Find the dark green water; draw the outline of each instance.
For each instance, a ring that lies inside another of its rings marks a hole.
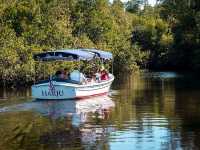
[[[1,90],[0,95],[0,150],[64,150],[73,149],[124,150],[140,150],[181,149],[200,149],[200,83],[198,77],[190,75],[177,74],[173,72],[156,72],[152,73],[146,72],[121,79],[116,79],[113,85],[110,96],[95,97],[95,98],[78,101],[35,101],[30,98],[30,90],[26,89],[10,90]]]

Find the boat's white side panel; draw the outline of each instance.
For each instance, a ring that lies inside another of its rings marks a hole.
[[[95,95],[99,95],[104,93],[108,93],[111,85],[114,79],[113,75],[111,79],[110,77],[110,80],[98,83],[92,83],[80,85],[76,84],[61,82],[59,82],[51,81],[51,83],[47,82],[49,83],[37,84],[32,86],[32,96],[33,98],[42,99],[67,99],[82,98]]]
[[[88,87],[83,87],[74,89],[76,90],[76,97],[80,98],[82,97],[96,95],[109,92],[110,87],[112,82],[109,82],[104,84],[98,85],[92,85]]]
[[[73,97],[77,94],[75,94],[75,89],[72,87],[60,85],[52,85],[54,86],[53,88],[55,89],[51,89],[48,82],[48,84],[47,84],[37,85],[33,85],[32,88],[32,96],[33,98],[42,99],[68,99],[75,98]]]

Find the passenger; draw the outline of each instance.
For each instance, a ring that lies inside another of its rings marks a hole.
[[[63,79],[67,79],[65,80],[69,79],[69,72],[67,68],[65,68],[63,72]]]
[[[91,81],[89,82],[93,83],[96,83],[96,75],[92,75]]]
[[[78,67],[75,67],[73,71],[73,72],[70,73],[70,79],[76,81],[80,83],[86,83],[86,79],[83,73],[79,72]]]
[[[99,82],[101,81],[101,71],[99,70],[95,73],[96,79],[96,81]]]
[[[109,78],[109,77],[108,73],[105,69],[101,71],[101,80],[108,80]]]
[[[57,72],[56,70],[55,77],[56,79],[60,79],[62,75],[62,73],[59,69]]]
[[[65,78],[64,75],[64,70],[61,70],[60,79],[64,79]]]

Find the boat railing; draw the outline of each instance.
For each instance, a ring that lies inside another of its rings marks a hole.
[[[56,78],[52,78],[51,81],[62,82],[76,84],[80,85],[84,83],[81,83],[81,82],[69,79]],[[42,84],[47,83],[51,80],[49,79],[45,79],[47,80],[40,80],[35,83],[36,84]],[[102,80],[94,82],[96,83],[100,83],[105,82],[111,79],[112,77],[113,79],[113,76],[109,76],[109,79],[107,80]],[[91,82],[91,78],[87,78],[87,80],[86,84],[92,83]]]
[[[52,81],[61,82],[63,82],[75,84],[82,84],[80,82],[68,79],[63,79],[56,78],[52,79]],[[36,83],[36,84],[40,84],[47,83],[51,80],[48,79],[46,80],[41,80]]]

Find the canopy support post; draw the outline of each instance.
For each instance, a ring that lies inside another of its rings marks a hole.
[[[43,63],[43,80],[45,80],[45,65]]]
[[[112,69],[111,67],[112,71],[112,75],[113,75],[114,69],[114,57],[112,60],[112,67],[111,65]]]
[[[34,61],[34,86],[36,82],[36,63]]]

